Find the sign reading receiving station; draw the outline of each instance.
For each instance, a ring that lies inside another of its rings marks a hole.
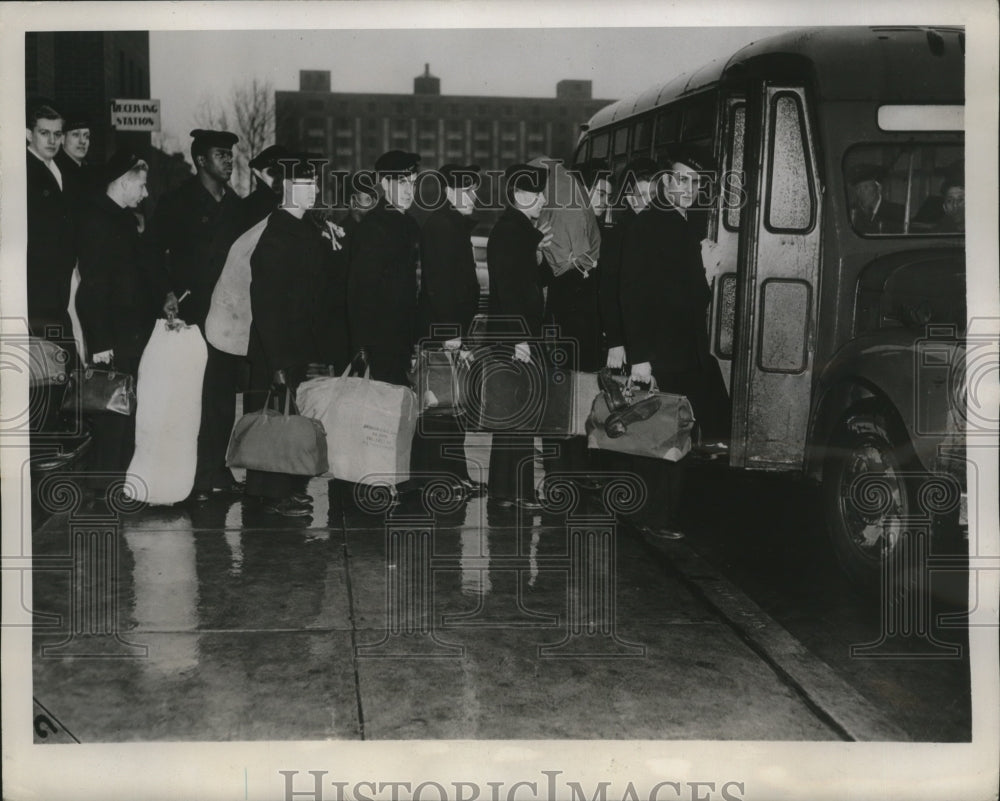
[[[160,131],[160,101],[156,99],[111,99],[111,126],[118,131],[140,131],[147,132]]]

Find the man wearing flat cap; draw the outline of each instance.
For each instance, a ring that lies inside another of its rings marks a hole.
[[[489,314],[493,317],[514,317],[526,335],[525,341],[515,343],[512,354],[515,361],[539,366],[542,358],[537,343],[541,336],[544,308],[542,285],[542,271],[547,269],[539,248],[545,243],[544,235],[535,225],[546,202],[545,190],[548,172],[545,168],[526,164],[514,164],[505,171],[508,205],[492,229],[487,248],[490,289]],[[490,458],[489,489],[490,500],[494,508],[520,508],[534,510],[541,507],[535,498],[533,476],[533,435],[526,433],[494,434]]]
[[[197,174],[161,198],[145,235],[150,259],[165,268],[176,300],[188,293],[177,309],[178,316],[190,324],[197,324],[203,332],[212,294],[230,247],[242,231],[243,211],[241,201],[229,184],[233,168],[233,147],[239,138],[229,132],[197,129],[192,132],[191,154]],[[239,373],[239,359],[208,344],[208,357],[203,384],[201,425],[198,444],[198,460],[193,495],[195,500],[206,500],[213,491],[241,489],[225,463],[229,436],[235,420],[235,403]]]
[[[244,409],[252,412],[263,407],[268,390],[275,386],[292,394],[305,377],[308,365],[319,360],[325,312],[323,305],[324,291],[333,252],[317,227],[305,218],[317,199],[316,173],[308,154],[287,154],[286,168],[278,184],[282,191],[280,206],[271,214],[250,259],[252,279],[250,289],[252,320],[247,357],[251,366],[250,389],[244,397]],[[301,517],[310,514],[309,499],[304,493],[306,481],[303,477],[270,472],[247,470],[246,496],[262,499],[265,512],[291,517]]]
[[[95,178],[105,190],[87,204],[82,213],[79,237],[79,268],[81,279],[75,303],[92,363],[113,363],[116,368],[135,376],[142,353],[168,290],[166,276],[155,272],[155,266],[142,257],[134,210],[146,195],[148,164],[131,150],[118,150],[103,168],[97,168]],[[89,470],[124,474],[134,449],[135,417],[110,414],[96,414],[91,420],[95,438]]]
[[[420,230],[415,218],[405,213],[413,201],[414,187],[420,159],[418,154],[392,150],[376,159],[375,172],[382,194],[374,209],[365,215],[351,238],[349,256],[348,302],[351,344],[354,354],[364,349],[373,379],[406,386],[415,329]]]
[[[700,240],[688,217],[697,200],[702,172],[709,166],[689,152],[677,150],[665,159],[663,167],[650,186],[650,203],[638,213],[625,232],[622,248],[620,303],[632,381],[648,385],[654,381],[661,391],[688,396],[703,432],[719,437],[718,430],[728,421],[718,419],[726,400],[717,398],[718,388],[725,392],[717,364],[708,349],[706,314],[711,295],[701,257]],[[634,466],[647,483],[647,503],[637,516],[641,527],[670,540],[682,537],[678,516],[684,467],[683,462],[674,463],[637,458]]]
[[[77,113],[67,115],[63,127],[64,134],[61,146],[55,160],[61,171],[68,191],[78,199],[81,194],[94,190],[103,193],[100,176],[94,176],[87,158],[90,146],[90,124],[85,115]]]
[[[418,303],[419,339],[435,340],[447,350],[458,351],[477,310],[480,292],[471,240],[472,219],[480,177],[478,164],[466,166],[450,163],[437,170],[444,184],[444,203],[427,217],[421,231],[421,283]],[[413,447],[413,466],[415,471],[450,472],[462,491],[481,491],[470,480],[464,457],[447,456],[448,452],[461,454],[464,438],[455,418],[448,416],[427,416],[422,419]]]
[[[278,143],[264,149],[250,160],[248,164],[254,179],[254,188],[242,201],[244,217],[242,226],[245,230],[251,228],[280,206],[282,198],[283,160],[288,160],[292,154],[288,149]]]
[[[901,233],[903,228],[904,208],[899,204],[887,201],[883,196],[883,185],[885,181],[886,173],[884,169],[874,164],[858,164],[848,171],[851,224],[859,234],[876,234]]]

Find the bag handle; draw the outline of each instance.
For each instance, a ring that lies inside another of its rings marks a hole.
[[[659,388],[655,376],[651,375],[650,378],[650,382],[648,391],[653,392],[659,392]],[[626,388],[631,392],[636,383],[630,375],[626,382]]]
[[[365,350],[363,348],[349,361],[347,366],[341,374],[340,378],[344,378],[357,374],[353,372],[354,364],[359,358],[364,362],[365,368],[363,377],[370,380],[371,370]]]
[[[291,389],[288,385],[276,385],[272,384],[267,393],[265,400],[264,408],[267,409],[271,408],[271,402],[275,395],[275,390],[280,386],[284,389],[285,395],[284,410],[279,407],[274,410],[280,412],[287,418],[291,414],[299,414],[293,398]]]
[[[114,365],[114,357],[113,354],[107,363],[100,363],[92,362],[84,364],[83,368],[85,372],[97,370],[107,370],[109,379],[114,379],[117,375],[118,371]]]

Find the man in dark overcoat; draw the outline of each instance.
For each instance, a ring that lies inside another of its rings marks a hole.
[[[441,205],[428,216],[421,231],[421,277],[418,304],[418,339],[423,341],[425,349],[439,347],[452,352],[457,360],[478,305],[480,291],[471,239],[472,223],[471,216],[475,208],[476,190],[480,180],[478,164],[465,166],[451,163],[442,166],[438,171],[444,183],[444,195]],[[454,477],[457,491],[479,494],[483,488],[470,480],[463,452],[464,435],[455,416],[429,414],[421,417],[413,445],[413,470],[446,473]]]
[[[64,178],[55,160],[63,135],[63,118],[53,107],[42,103],[33,103],[28,106],[26,119],[27,219],[27,292],[29,329],[34,336],[53,338],[75,358],[72,327],[68,310],[72,275],[76,260],[76,229],[71,213],[70,198]]]
[[[420,229],[415,219],[406,213],[413,200],[414,186],[420,158],[417,154],[394,150],[381,155],[375,163],[375,170],[383,195],[374,209],[365,215],[349,239],[348,309],[352,350],[355,354],[364,349],[373,379],[399,385],[407,385],[415,330]]]
[[[180,305],[178,315],[189,324],[197,324],[203,332],[213,290],[222,270],[230,247],[242,231],[243,209],[240,199],[229,185],[233,167],[233,147],[238,139],[233,133],[197,129],[192,132],[191,152],[197,173],[187,181],[161,198],[145,237],[151,260],[165,265],[176,301],[187,292],[188,296]],[[201,424],[198,441],[198,462],[192,498],[198,501],[207,500],[214,491],[238,491],[242,489],[225,463],[229,437],[235,421],[235,405],[240,373],[240,357],[221,352],[209,343],[203,386]]]
[[[707,170],[707,158],[696,150],[677,150],[669,156],[665,170],[652,182],[650,204],[638,214],[625,233],[622,256],[621,302],[627,350],[633,382],[648,383],[653,380],[662,392],[686,395],[691,402],[695,416],[702,427],[715,427],[722,402],[717,397],[721,382],[718,365],[707,348],[706,313],[711,297],[701,257],[700,241],[688,221],[688,212],[697,200],[701,172]],[[648,497],[641,524],[660,535],[669,538],[680,538],[678,516],[684,466],[683,461],[675,463],[636,458],[636,467],[645,474]]]
[[[150,263],[142,258],[134,208],[146,197],[147,163],[130,150],[118,150],[105,167],[95,174],[95,183],[104,184],[106,191],[93,197],[83,210],[80,221],[79,266],[81,281],[75,301],[91,360],[94,364],[109,364],[136,377],[141,356],[168,291],[167,276],[150,272]],[[94,441],[89,470],[122,474],[127,469],[134,447],[135,417],[102,413],[91,417]]]
[[[544,233],[534,226],[546,201],[547,169],[516,163],[506,169],[508,206],[492,229],[487,248],[490,289],[489,313],[491,317],[514,317],[526,336],[524,340],[513,344],[512,358],[527,370],[532,365],[544,372],[541,361],[544,357],[538,345],[543,322],[544,302],[542,287],[542,271],[546,268],[539,248],[544,242]],[[535,496],[533,476],[533,435],[528,431],[493,434],[490,460],[489,487],[490,503],[496,508],[540,509],[540,505]]]
[[[55,160],[62,173],[65,184],[75,203],[94,194],[103,194],[103,177],[92,167],[87,158],[90,146],[90,124],[86,116],[78,113],[68,115],[64,121],[63,132],[63,141]]]
[[[294,397],[296,388],[306,377],[309,364],[319,361],[323,287],[330,269],[331,247],[316,226],[305,218],[306,212],[316,203],[317,192],[315,168],[304,154],[283,180],[283,202],[272,214],[251,257],[250,299],[253,318],[247,356],[250,363],[250,389],[244,400],[244,411],[254,411],[263,407],[268,392],[273,386],[282,409],[287,391]],[[310,499],[304,494],[306,481],[304,477],[271,472],[247,470],[246,496],[261,499],[265,511],[290,518],[310,515]]]

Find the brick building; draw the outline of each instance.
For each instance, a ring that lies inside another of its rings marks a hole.
[[[301,70],[299,91],[277,91],[275,97],[278,140],[291,147],[321,153],[329,157],[335,168],[353,170],[371,166],[378,155],[390,149],[404,149],[420,153],[423,167],[432,168],[448,162],[478,163],[483,169],[499,169],[542,153],[557,158],[569,158],[573,153],[581,124],[612,100],[593,99],[590,80],[559,80],[554,98],[504,97],[442,95],[440,79],[432,75],[427,64],[423,74],[415,78],[413,95],[332,92],[330,71]]]
[[[105,161],[118,146],[128,146],[139,150],[151,147],[150,133],[137,132],[114,132],[110,126],[110,100],[114,98],[150,98],[149,51],[149,33],[144,31],[115,31],[111,32],[29,32],[25,34],[25,65],[26,93],[28,97],[40,96],[50,99],[62,113],[84,113],[91,122],[91,147],[89,157],[92,162]]]

